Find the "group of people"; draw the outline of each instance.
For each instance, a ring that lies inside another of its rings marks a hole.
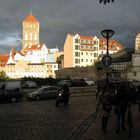
[[[116,89],[117,89],[115,94],[111,93],[109,85],[105,85],[103,88],[103,89],[98,95],[98,105],[101,104],[102,106],[102,112],[101,123],[102,129],[106,134],[107,130],[108,120],[112,109],[115,114],[116,118],[116,131],[117,135],[120,131],[120,130],[125,131],[126,127],[126,115],[128,110],[129,104],[130,103],[128,98],[127,95],[129,95],[125,92],[127,92],[125,85],[120,85],[122,84],[118,85],[117,85]],[[100,111],[99,110],[97,105],[96,111]]]

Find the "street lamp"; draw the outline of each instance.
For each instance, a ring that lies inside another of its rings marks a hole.
[[[106,29],[106,30],[101,31],[102,36],[105,38],[106,38],[107,42],[107,55],[109,55],[109,48],[108,50],[109,43],[108,45],[109,41],[109,37],[110,38],[114,35],[114,31],[110,29]]]
[[[108,70],[108,61],[111,57],[109,55],[109,38],[110,38],[114,35],[114,31],[110,29],[104,29],[106,30],[102,30],[101,33],[104,38],[106,38],[107,42],[107,53],[105,54],[107,54],[105,58],[105,59],[107,63],[106,62],[106,67]],[[106,72],[106,84],[108,84],[108,72]]]

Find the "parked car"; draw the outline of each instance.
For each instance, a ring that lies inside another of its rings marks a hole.
[[[71,79],[72,86],[87,86],[87,84],[84,79]]]
[[[37,84],[33,81],[26,81],[25,83],[25,87],[32,88],[33,88],[37,87]]]
[[[1,101],[16,102],[22,98],[22,92],[21,81],[19,80],[12,80],[10,81],[0,81],[0,101]]]
[[[40,100],[52,98],[57,98],[58,94],[58,87],[52,86],[44,86],[35,91],[27,94],[27,99],[34,100]]]
[[[84,79],[87,84],[87,85],[92,86],[95,84],[95,81],[91,80],[87,78],[84,78]]]
[[[65,84],[70,87],[72,84],[70,80],[62,80],[58,82],[57,85],[59,86],[63,86]]]

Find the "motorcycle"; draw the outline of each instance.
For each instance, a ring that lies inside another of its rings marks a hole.
[[[60,91],[56,100],[56,101],[55,105],[58,107],[62,102],[64,105],[68,105],[69,99],[69,94],[65,94],[61,91]]]

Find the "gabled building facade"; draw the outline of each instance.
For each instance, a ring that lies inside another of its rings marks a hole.
[[[23,32],[22,47],[21,51],[16,52],[14,48],[12,48],[9,54],[9,56],[6,55],[0,56],[0,71],[2,70],[6,72],[6,75],[10,77],[10,78],[14,78],[33,77],[37,77],[44,78],[51,77],[55,78],[55,71],[58,70],[59,66],[58,68],[57,57],[58,57],[64,53],[60,52],[58,48],[51,48],[53,49],[47,48],[45,44],[40,44],[39,39],[39,34],[40,36],[39,30],[40,26],[39,22],[35,16],[34,16],[31,11],[25,18],[23,21]]]
[[[64,46],[64,68],[71,67],[82,67],[94,65],[96,61],[100,54],[106,54],[106,48],[107,48],[106,44],[106,40],[104,39],[100,39],[95,36],[82,36],[78,34],[68,34],[66,38],[66,40]],[[115,53],[119,51],[124,48],[121,44],[114,40],[111,40],[109,46],[109,50],[110,54]]]

